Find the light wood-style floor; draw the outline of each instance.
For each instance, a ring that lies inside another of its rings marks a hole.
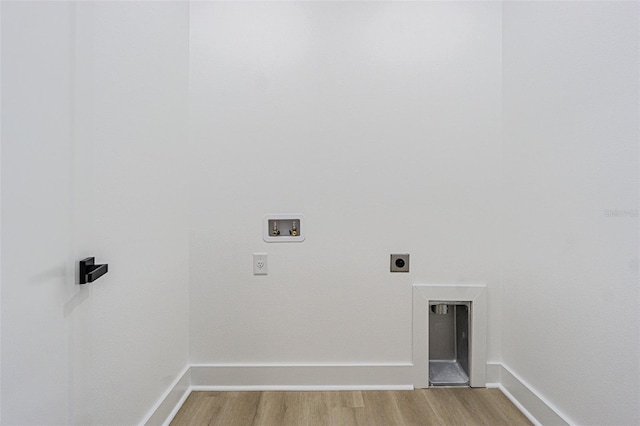
[[[367,426],[450,425],[531,425],[527,418],[497,389],[441,388],[437,389],[420,389],[412,391],[343,391],[321,392],[193,392],[187,399],[170,425],[210,425],[241,426],[250,425],[273,426],[359,425]]]

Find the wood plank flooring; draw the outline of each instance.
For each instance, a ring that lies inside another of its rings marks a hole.
[[[194,425],[255,426],[313,426],[320,425],[353,426],[467,425],[531,425],[528,419],[497,389],[441,388],[437,389],[419,389],[412,391],[342,391],[320,392],[192,392],[183,405],[172,422],[172,426]]]

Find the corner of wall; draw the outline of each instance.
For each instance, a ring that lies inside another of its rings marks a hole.
[[[516,407],[536,425],[564,425],[577,424],[574,422],[570,421],[556,408],[542,396],[525,381],[513,372],[504,364],[500,364],[500,380],[499,389],[513,402]]]
[[[146,426],[152,426],[169,424],[176,414],[190,393],[191,389],[191,367],[187,365],[152,408],[141,423]]]
[[[141,424],[147,426],[165,426],[171,422],[191,392],[195,390],[237,390],[241,391],[258,390],[292,390],[296,391],[309,390],[407,390],[413,386],[399,384],[409,381],[412,365],[222,365],[188,365],[179,375],[145,417]],[[498,362],[486,363],[487,388],[497,388],[535,425],[564,425],[575,424],[551,403],[508,367]],[[273,377],[278,377],[280,382],[274,383]],[[357,387],[351,383],[358,383]]]
[[[2,2],[0,2],[0,235],[2,235],[2,179],[2,100],[2,23]],[[2,321],[2,259],[2,241],[0,237],[0,384],[2,383]],[[2,422],[2,388],[0,385],[0,423]]]

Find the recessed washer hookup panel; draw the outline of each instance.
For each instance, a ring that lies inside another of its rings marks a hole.
[[[273,215],[266,215],[263,219],[263,240],[270,243],[275,242],[304,242],[306,229],[305,228],[304,217],[300,214],[275,214]]]

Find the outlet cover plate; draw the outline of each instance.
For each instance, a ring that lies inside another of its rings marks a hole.
[[[402,272],[409,273],[409,254],[391,254],[390,267],[390,272]]]
[[[253,275],[268,275],[267,253],[253,253]]]

